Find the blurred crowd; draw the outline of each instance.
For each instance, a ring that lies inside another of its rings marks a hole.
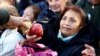
[[[27,44],[33,45],[33,43],[37,44],[40,43],[52,50],[57,52],[58,54],[58,56],[100,56],[100,0],[0,0],[0,56],[15,56],[15,51],[17,43],[18,44],[22,46],[24,46]],[[43,27],[39,29],[38,30],[39,26],[35,27],[37,28],[37,30],[35,29],[33,33],[31,27],[36,24],[39,24]],[[33,35],[30,35],[30,30]],[[37,32],[42,32],[42,33],[37,34],[39,33]],[[43,32],[42,31],[43,29]],[[41,36],[38,36],[39,35]]]

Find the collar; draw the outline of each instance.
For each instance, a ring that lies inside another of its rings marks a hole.
[[[77,33],[76,33],[72,35],[67,37],[63,37],[63,36],[60,30],[59,31],[57,37],[64,41],[64,42],[68,42],[69,41],[77,35]]]

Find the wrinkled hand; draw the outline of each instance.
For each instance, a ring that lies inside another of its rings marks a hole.
[[[35,35],[31,35],[33,36],[26,35],[28,43],[29,42],[35,42],[39,41],[42,37],[38,37]]]
[[[86,49],[85,49],[81,52],[82,54],[82,56],[96,56],[95,49],[93,47],[86,44],[85,45]]]

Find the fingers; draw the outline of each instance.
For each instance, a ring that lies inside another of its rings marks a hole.
[[[42,40],[42,37],[38,37],[34,39],[35,42],[40,40],[41,38]]]
[[[84,50],[81,52],[82,56],[84,56],[88,54],[88,52],[86,48],[85,50]]]
[[[33,36],[26,35],[27,40],[32,40],[30,39],[34,40],[37,36],[35,35],[31,35]]]
[[[27,39],[27,41],[34,41],[34,42],[38,41],[43,37],[38,37],[35,35],[32,36],[26,35]]]
[[[85,45],[86,49],[87,49],[92,52],[95,53],[95,49],[93,47],[86,44]]]
[[[86,44],[85,45],[86,48],[81,52],[82,56],[96,56],[95,51],[93,47]]]
[[[35,45],[37,45],[41,48],[45,48],[47,47],[43,44],[38,43]]]
[[[85,43],[85,47],[88,49],[92,49],[92,47],[86,44]]]

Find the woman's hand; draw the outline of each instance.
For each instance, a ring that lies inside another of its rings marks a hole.
[[[26,35],[27,41],[30,42],[36,42],[40,40],[41,40],[42,37],[38,37],[35,35],[31,35],[33,36]]]
[[[96,56],[95,49],[93,47],[86,44],[85,45],[86,49],[85,49],[81,52],[82,54],[82,56]]]
[[[26,35],[26,38],[28,39],[24,39],[20,41],[20,45],[22,46],[28,44],[34,44],[34,42],[36,42],[40,40],[41,40],[42,37],[38,37],[35,35],[32,36]]]

